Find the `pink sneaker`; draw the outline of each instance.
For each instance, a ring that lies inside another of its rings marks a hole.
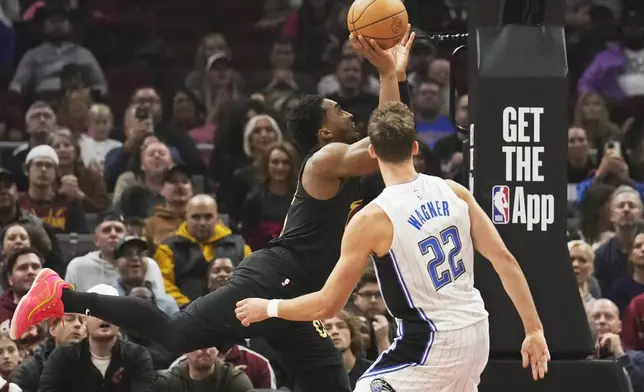
[[[71,288],[71,285],[67,283],[55,272],[48,268],[44,268],[37,275],[28,293],[21,298],[14,313],[10,326],[10,335],[12,339],[18,339],[24,335],[29,329],[32,326],[50,318],[62,318],[64,314],[64,306],[61,300],[62,294],[64,288]]]

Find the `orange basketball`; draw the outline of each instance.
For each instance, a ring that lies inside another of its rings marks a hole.
[[[348,12],[347,21],[349,31],[357,35],[360,34],[367,40],[374,39],[382,49],[388,49],[396,45],[405,33],[408,23],[408,15],[404,4],[399,0],[355,0]]]

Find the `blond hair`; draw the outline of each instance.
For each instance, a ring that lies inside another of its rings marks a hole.
[[[107,116],[113,119],[113,115],[111,110],[109,106],[102,104],[98,103],[100,104],[94,104],[90,107],[89,114],[89,115],[93,117],[102,116]]]
[[[594,263],[595,255],[591,245],[582,240],[575,240],[567,242],[569,253],[574,249],[579,249],[582,253],[584,258],[590,263]]]

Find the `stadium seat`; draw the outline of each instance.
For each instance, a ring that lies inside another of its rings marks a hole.
[[[63,257],[65,263],[69,263],[73,258],[81,256],[96,250],[94,235],[70,233],[71,234],[57,234],[56,237],[60,245]]]

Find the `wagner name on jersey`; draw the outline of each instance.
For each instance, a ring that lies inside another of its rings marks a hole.
[[[393,225],[394,234],[390,253],[384,257],[374,257],[374,264],[379,280],[382,294],[388,309],[403,331],[411,329],[418,330],[428,328],[432,332],[458,330],[475,324],[487,318],[488,314],[479,292],[474,286],[473,267],[474,251],[470,231],[468,204],[459,198],[444,180],[436,177],[419,174],[415,181],[387,187],[373,202],[385,211]]]

